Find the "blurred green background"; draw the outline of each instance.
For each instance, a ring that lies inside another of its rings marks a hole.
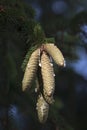
[[[0,130],[60,130],[87,130],[87,1],[85,0],[27,0],[23,0],[23,2],[20,0],[0,0]],[[54,96],[55,102],[50,108],[49,116],[47,122],[43,125],[38,122],[36,110],[36,104],[35,106],[37,96],[34,91],[34,88],[31,89],[29,93],[22,92],[21,83],[23,76],[23,72],[21,66],[28,49],[30,49],[33,44],[36,44],[40,37],[40,33],[36,33],[39,35],[34,36],[34,27],[39,22],[45,33],[47,38],[54,37],[55,39],[55,44],[59,47],[63,54],[65,58],[66,62],[66,68],[60,68],[54,63],[56,79],[56,87]]]

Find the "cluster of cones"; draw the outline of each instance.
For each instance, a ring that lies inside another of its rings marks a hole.
[[[38,92],[37,106],[36,107],[39,121],[42,123],[43,123],[47,120],[49,108],[50,107],[48,106],[54,102],[53,96],[55,89],[55,77],[54,70],[52,62],[52,58],[54,61],[54,62],[60,66],[65,66],[65,61],[63,55],[59,49],[52,43],[48,43],[44,44],[40,47],[35,50],[31,55],[27,64],[24,75],[22,83],[22,88],[24,92],[26,89],[31,87],[34,80],[36,80],[36,92]],[[42,81],[42,88],[40,88],[41,86],[39,84],[37,76],[38,72],[38,67],[42,68],[40,69],[41,73]]]

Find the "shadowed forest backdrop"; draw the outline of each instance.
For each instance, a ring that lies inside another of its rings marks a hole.
[[[0,130],[43,130],[86,130],[87,128],[87,68],[87,10],[87,0],[50,0],[49,1],[45,0],[23,0],[23,2],[20,0],[0,0]],[[45,32],[46,38],[55,38],[55,44],[59,47],[63,54],[66,60],[66,68],[60,68],[54,64],[55,68],[56,82],[56,88],[54,96],[55,98],[55,103],[51,107],[48,119],[46,123],[42,125],[38,122],[35,103],[36,103],[36,95],[33,87],[30,92],[31,93],[22,92],[21,84],[23,76],[22,64],[25,56],[29,49],[33,46],[42,42],[44,36],[43,32]]]

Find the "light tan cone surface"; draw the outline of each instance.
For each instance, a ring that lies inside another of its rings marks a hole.
[[[49,96],[48,96],[46,92],[44,90],[44,99],[45,99],[47,103],[52,104],[54,103],[53,95]]]
[[[43,82],[43,92],[46,92],[48,96],[49,96],[53,95],[55,88],[55,83],[54,74],[53,67],[50,62],[49,56],[44,52],[43,53],[41,57],[41,71]]]
[[[45,123],[47,119],[49,110],[49,105],[44,99],[41,93],[38,97],[37,105],[36,109],[37,109],[38,118],[40,122],[41,123]]]
[[[44,44],[44,48],[47,52],[53,59],[57,65],[58,64],[60,66],[64,66],[65,65],[65,61],[62,53],[54,44],[50,43],[48,44]]]
[[[24,75],[22,83],[22,87],[23,91],[28,87],[31,87],[33,80],[36,75],[37,70],[39,62],[39,49],[36,50],[32,53],[27,65]]]

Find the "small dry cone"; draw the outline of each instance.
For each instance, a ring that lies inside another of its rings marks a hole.
[[[39,49],[36,50],[32,53],[27,65],[24,75],[22,83],[22,87],[23,91],[27,88],[30,88],[34,79],[34,78],[36,75],[37,70],[39,62]]]
[[[52,57],[56,64],[58,64],[60,66],[65,66],[65,62],[62,52],[58,49],[60,48],[58,48],[52,43],[48,43],[50,44],[44,44],[44,48],[51,57]]]
[[[44,52],[43,51],[41,58],[41,71],[43,82],[43,94],[45,91],[48,96],[52,96],[54,92],[55,88],[55,82],[54,73],[53,66],[51,65],[49,56]]]
[[[39,121],[41,122],[39,123],[45,123],[48,117],[49,108],[49,104],[45,101],[41,93],[38,97],[37,103],[37,107],[36,107]]]

